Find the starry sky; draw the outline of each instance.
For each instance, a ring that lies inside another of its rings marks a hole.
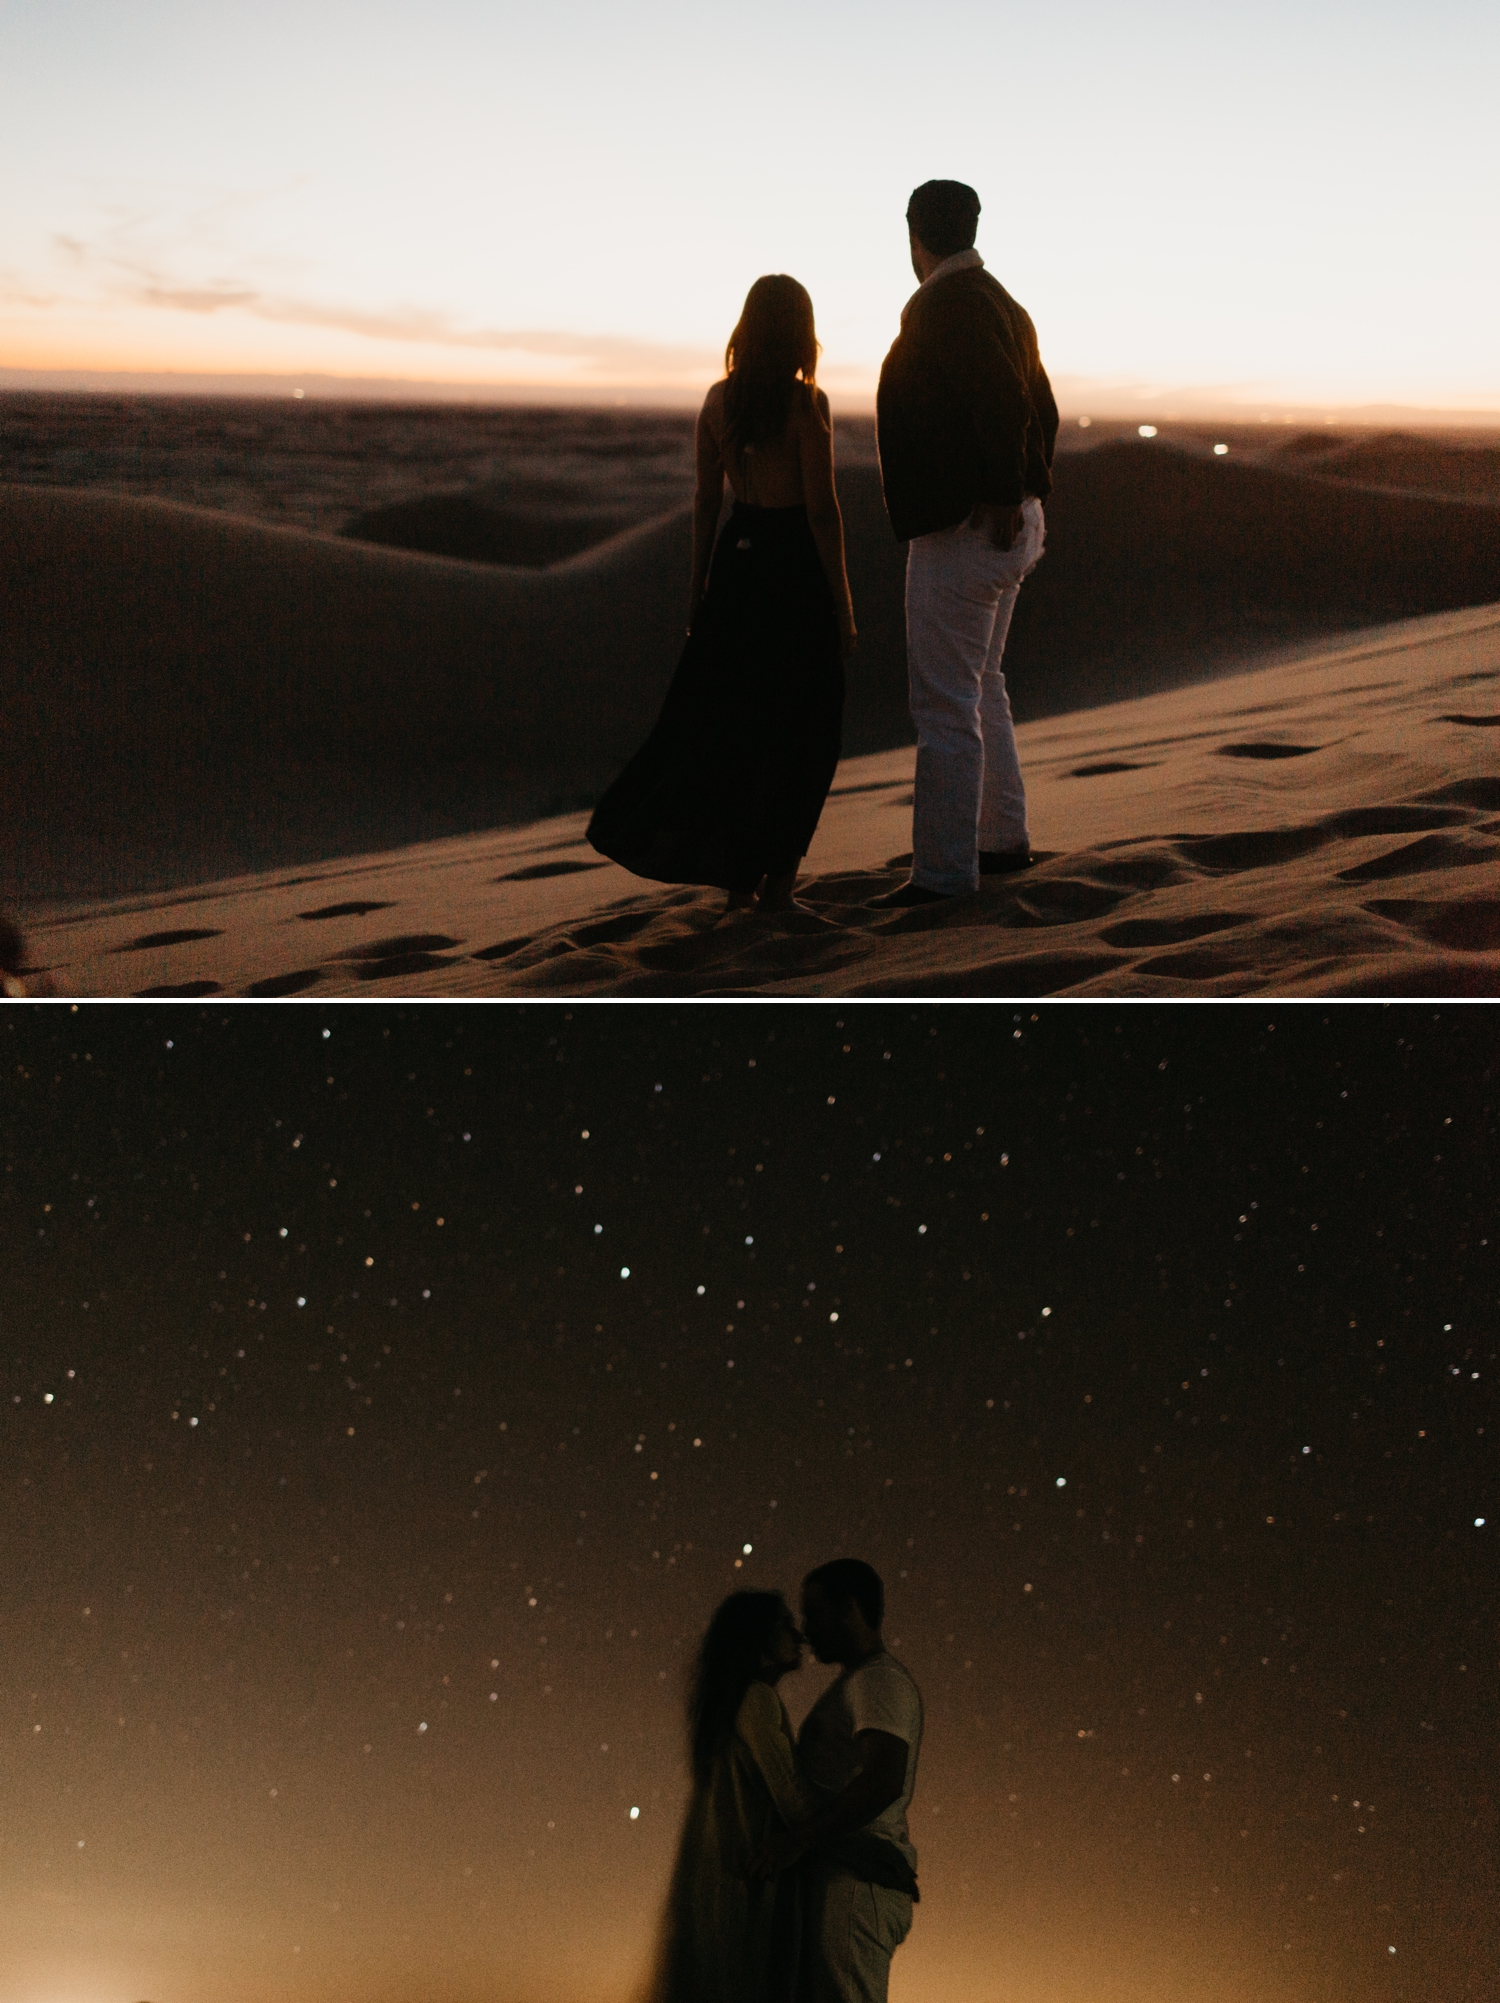
[[[925,1897],[893,1973],[892,2003],[1312,2003],[1491,1998],[1496,1945],[1496,1039],[1486,1010],[1424,1007],[451,1007],[8,1007],[0,1017],[0,1791],[0,2003],[626,2003],[645,1970],[686,1793],[681,1708],[689,1656],[717,1600],[741,1584],[787,1588],[827,1556],[864,1555],[888,1581],[888,1639],[923,1686],[929,1720],[912,1821]],[[799,1718],[828,1679],[813,1665],[781,1686]]]
[[[969,181],[983,198],[978,248],[1036,320],[1043,356],[1070,409],[1135,408],[1134,392],[1197,389],[1223,406],[1389,403],[1500,412],[1494,333],[1500,312],[1493,132],[1500,14],[1489,0],[1263,0],[1239,8],[1184,0],[925,1],[918,23],[903,0],[757,0],[755,15],[676,0],[624,8],[605,0],[316,0],[0,0],[0,370],[245,372],[703,394],[755,276],[787,270],[811,290],[825,351],[819,373],[835,398],[867,401],[913,282],[903,219],[910,189],[934,175]]]

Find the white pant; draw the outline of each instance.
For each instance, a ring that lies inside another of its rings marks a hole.
[[[949,894],[978,888],[978,851],[1022,848],[1029,843],[1025,798],[1011,713],[1000,663],[1020,584],[1042,554],[1045,537],[1042,503],[1030,496],[1023,505],[1023,527],[1011,551],[996,550],[984,532],[963,524],[910,541],[907,566],[906,607],[911,713],[918,733],[911,879],[924,888]]]
[[[887,2003],[890,1963],[895,1949],[906,1937],[912,1924],[913,1902],[906,1894],[854,1878],[840,1868],[823,1869],[809,1875],[802,1995],[806,2003]]]

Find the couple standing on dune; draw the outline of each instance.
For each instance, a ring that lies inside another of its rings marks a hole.
[[[667,1903],[661,1949],[648,2003],[886,2003],[891,1956],[910,1929],[918,1883],[905,1812],[914,1790],[924,1714],[916,1684],[883,1645],[884,1588],[877,1572],[862,1560],[844,1558],[820,1566],[803,1581],[802,1626],[818,1660],[842,1670],[795,1734],[776,1685],[801,1666],[803,1638],[780,1592],[737,1592],[717,1608],[699,1652],[689,1705],[693,1787]]]
[[[818,350],[810,295],[784,274],[755,282],[726,350],[726,377],[709,389],[699,420],[689,637],[652,735],[600,801],[587,832],[596,850],[657,881],[716,885],[729,892],[729,907],[787,907],[839,761],[845,663],[857,643],[835,484],[830,405],[814,379]],[[874,903],[899,906],[934,903],[975,890],[982,875],[1023,868],[1031,862],[1024,790],[1000,659],[1020,584],[1040,557],[1058,415],[1030,317],[986,270],[974,246],[980,199],[966,184],[936,179],[914,190],[907,210],[912,266],[920,281],[879,377],[876,438],[885,503],[896,538],[907,542],[906,615],[911,709],[918,737],[910,881]],[[715,541],[726,478],[735,501]]]

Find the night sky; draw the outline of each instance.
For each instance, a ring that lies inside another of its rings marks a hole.
[[[924,1689],[928,1729],[912,1818],[924,1898],[893,1973],[892,2003],[1357,2003],[1496,1998],[1496,1034],[1488,1009],[1418,1007],[200,1007],[11,1006],[0,1017],[0,2003],[624,2003],[645,1970],[686,1791],[681,1719],[686,1664],[717,1600],[741,1584],[787,1588],[823,1558],[864,1555],[888,1581],[887,1637]],[[799,1719],[829,1675],[813,1665],[781,1687]]]

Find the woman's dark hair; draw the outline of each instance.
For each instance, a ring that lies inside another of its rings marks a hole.
[[[977,193],[966,184],[944,180],[932,180],[913,190],[908,206],[907,218],[910,229],[929,252],[942,257],[951,256],[974,245],[981,205]]]
[[[741,314],[725,349],[725,450],[735,452],[780,435],[786,425],[797,380],[814,388],[818,350],[811,297],[800,283],[784,273],[759,277],[747,294]]]
[[[693,1675],[688,1707],[692,1771],[696,1782],[705,1783],[715,1757],[732,1732],[740,1705],[783,1618],[790,1614],[786,1603],[779,1591],[746,1591],[731,1594],[714,1612],[700,1648]]]

